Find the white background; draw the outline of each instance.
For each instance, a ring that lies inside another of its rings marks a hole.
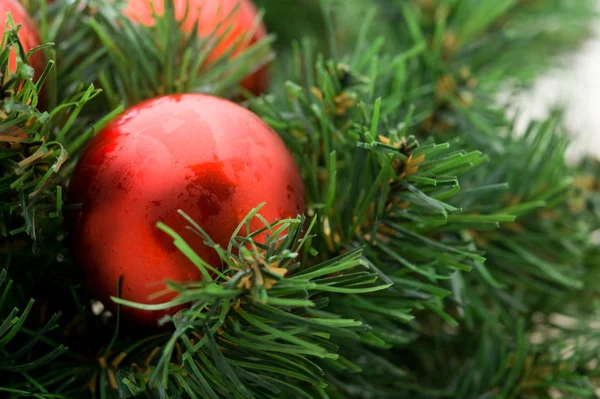
[[[568,158],[572,161],[577,159],[583,154],[588,153],[600,158],[600,21],[595,25],[594,34],[583,45],[571,54],[565,54],[567,66],[551,71],[534,82],[533,89],[523,94],[514,106],[523,114],[520,120],[522,127],[529,118],[541,118],[547,116],[549,107],[555,104],[560,104],[566,109],[565,122],[573,136],[571,146],[568,152]]]

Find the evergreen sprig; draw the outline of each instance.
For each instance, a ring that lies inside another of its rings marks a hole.
[[[44,341],[44,336],[49,332],[58,328],[59,313],[51,316],[45,325],[37,331],[31,331],[25,327],[25,323],[32,310],[35,301],[31,299],[22,311],[16,307],[7,312],[7,303],[11,303],[11,288],[14,280],[9,279],[6,269],[1,269],[0,274],[0,319],[3,323],[0,323],[0,374],[9,381],[20,378],[27,381],[39,391],[37,398],[47,398],[53,396],[31,376],[30,372],[47,365],[67,351],[64,345],[50,345],[49,349],[44,349],[42,353],[38,353],[40,341]],[[11,388],[4,386],[0,386],[0,393],[18,395],[27,395],[29,391],[16,388]]]
[[[104,90],[96,109],[102,113],[122,106],[128,107],[147,99],[165,94],[197,92],[209,93],[227,98],[241,97],[249,94],[239,85],[243,78],[271,62],[274,56],[270,48],[274,38],[272,34],[249,45],[254,29],[237,38],[230,48],[216,59],[208,60],[214,50],[229,32],[229,28],[218,34],[234,17],[240,5],[235,6],[222,23],[216,24],[213,34],[199,39],[197,22],[188,32],[182,28],[187,14],[176,20],[174,2],[164,1],[160,15],[153,9],[153,23],[148,27],[124,15],[125,1],[91,0],[77,0],[66,6],[50,8],[48,14],[52,21],[46,39],[62,43],[64,49],[58,54],[60,62],[57,74],[61,86],[68,87],[77,82],[94,82]],[[244,44],[244,49],[233,55],[232,51]],[[30,9],[36,9],[36,5],[45,0],[35,0]],[[261,21],[260,16],[255,22],[255,30]]]
[[[66,176],[60,172],[69,167],[72,159],[69,155],[77,152],[89,137],[103,126],[103,120],[90,124],[87,119],[78,117],[86,103],[99,94],[92,84],[84,91],[78,92],[65,99],[56,107],[44,110],[47,104],[39,104],[41,98],[56,98],[57,85],[52,83],[54,60],[50,59],[40,78],[34,82],[34,70],[27,62],[32,53],[46,51],[54,43],[47,43],[25,53],[17,33],[19,27],[9,17],[3,38],[1,55],[3,83],[0,91],[3,95],[0,118],[0,166],[3,172],[0,185],[2,217],[0,221],[0,230],[5,238],[24,232],[35,240],[44,222],[62,215],[62,188]],[[12,51],[16,56],[15,71],[9,69],[9,55]]]
[[[122,383],[135,388],[140,378],[150,377],[149,383],[174,395],[182,388],[203,397],[311,397],[304,389],[309,386],[324,388],[323,371],[316,361],[332,362],[340,358],[328,337],[335,336],[350,339],[367,328],[359,321],[341,318],[325,310],[331,294],[349,295],[382,290],[389,286],[378,281],[378,275],[363,262],[359,249],[308,267],[300,261],[299,252],[312,252],[307,244],[313,237],[309,228],[303,232],[304,220],[300,218],[265,225],[264,229],[256,231],[246,230],[252,217],[261,218],[257,208],[249,213],[246,219],[240,223],[238,231],[245,233],[232,238],[229,248],[221,248],[192,220],[185,216],[192,229],[203,236],[206,243],[217,251],[226,267],[220,271],[204,263],[182,239],[178,234],[166,226],[158,226],[174,238],[175,244],[203,271],[203,282],[171,286],[180,293],[172,302],[151,308],[187,303],[193,305],[174,317],[175,332],[163,347],[157,363],[144,372],[129,372]],[[264,243],[254,242],[252,237],[266,233],[268,237]],[[151,307],[118,301],[122,304],[147,309]]]
[[[153,27],[138,26],[120,15],[121,3],[102,1],[27,1],[39,24],[43,41],[60,45],[42,48],[50,62],[44,76],[48,99],[46,113],[34,107],[42,85],[35,83],[14,31],[4,35],[19,54],[17,73],[4,80],[8,122],[23,129],[26,144],[1,148],[0,170],[11,195],[1,201],[10,244],[0,249],[16,278],[9,295],[6,288],[0,302],[0,391],[12,396],[56,397],[361,398],[593,397],[598,385],[597,277],[600,248],[591,238],[600,221],[598,161],[589,160],[572,167],[563,160],[567,142],[558,115],[531,124],[524,135],[517,135],[504,107],[492,99],[510,78],[522,83],[549,65],[547,55],[578,40],[587,28],[592,2],[463,0],[455,1],[390,0],[374,2],[310,2],[323,11],[323,22],[281,57],[273,92],[245,103],[280,134],[300,166],[307,193],[308,215],[268,224],[256,209],[249,213],[227,248],[218,247],[194,220],[179,214],[221,257],[223,269],[206,264],[169,226],[157,225],[204,275],[201,282],[167,283],[176,298],[161,305],[143,305],[112,298],[120,305],[150,310],[185,305],[178,313],[161,321],[171,330],[139,331],[117,315],[96,315],[88,305],[89,295],[78,288],[76,275],[69,277],[70,255],[61,238],[61,189],[88,138],[127,105],[161,94],[200,90],[238,99],[240,78],[269,59],[269,38],[232,62],[202,63],[214,43],[180,32],[170,0]],[[30,292],[58,294],[63,323],[45,315],[45,297],[39,309],[30,306]],[[19,232],[28,244],[43,223],[45,236],[35,255],[13,243]],[[63,164],[58,151],[47,151],[21,169],[18,164],[52,141],[69,156]],[[256,217],[265,224],[261,232],[246,231],[247,222]],[[568,19],[552,31],[548,23],[558,18]],[[268,18],[291,18],[278,8]],[[0,63],[6,70],[8,47],[4,47]],[[102,96],[89,82],[98,83],[107,93]],[[3,309],[26,308],[23,315]]]

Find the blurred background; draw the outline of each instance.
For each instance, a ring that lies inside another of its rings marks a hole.
[[[573,140],[568,156],[571,161],[576,161],[583,155],[587,153],[600,157],[600,21],[594,27],[593,35],[580,48],[574,49],[571,54],[566,54],[563,67],[551,71],[536,80],[530,89],[518,96],[518,101],[515,105],[515,109],[519,109],[519,126],[523,129],[529,119],[543,117],[548,114],[550,108],[554,106],[563,106],[565,113],[565,121],[570,131],[574,135]],[[597,11],[600,12],[600,0],[598,0]]]
[[[530,119],[547,117],[552,108],[559,106],[565,111],[565,121],[569,130],[574,136],[568,155],[569,160],[575,161],[587,153],[600,157],[600,17],[597,22],[590,37],[581,45],[564,54],[561,67],[550,71],[534,81],[530,88],[523,91],[515,97],[515,93],[502,93],[497,97],[503,104],[509,98],[514,110],[518,110],[518,126],[524,129]],[[276,45],[280,56],[289,50],[292,40],[301,37],[303,32],[310,32],[324,40],[327,35],[317,0],[255,0],[256,4],[269,10],[265,18],[270,31],[277,32],[278,40]],[[368,7],[369,0],[334,0],[337,23],[351,21],[351,24],[344,26],[351,32],[356,29],[356,22],[366,9],[358,7],[359,3]],[[565,32],[576,31],[580,27],[565,28],[570,21],[549,18],[546,23],[560,25]],[[280,17],[291,12],[297,17],[293,19]],[[597,4],[596,9],[600,16],[600,0],[596,0]],[[371,0],[385,5],[386,1],[394,0]],[[584,0],[565,0],[568,5],[570,1],[575,2]],[[562,47],[562,43],[555,43],[555,47]],[[535,63],[535,59],[540,53],[529,60]],[[280,57],[280,62],[285,62],[285,57]],[[421,0],[430,4],[431,0]],[[352,3],[353,7],[343,6]],[[552,25],[548,29],[552,32]]]

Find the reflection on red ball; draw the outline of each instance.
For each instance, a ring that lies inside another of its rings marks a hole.
[[[238,47],[231,53],[233,57],[268,35],[265,26],[261,23],[255,30],[254,34],[250,41],[241,45],[235,43],[239,38],[253,29],[257,15],[257,11],[251,0],[173,0],[177,20],[181,21],[186,16],[181,29],[188,32],[192,31],[194,25],[198,20],[198,36],[203,37],[223,37],[208,58],[209,63],[221,57],[235,45]],[[152,12],[151,5],[159,15],[163,13],[163,0],[129,0],[124,14],[133,20],[149,26],[155,22]],[[268,89],[270,77],[268,67],[264,66],[245,78],[242,83],[245,88],[256,95],[264,92]],[[189,10],[187,16],[185,14],[187,7]]]
[[[7,13],[10,12],[15,26],[21,25],[19,32],[19,37],[25,53],[41,44],[36,27],[34,23],[23,6],[16,0],[0,0],[0,11],[2,14],[0,19],[2,23],[0,27],[0,35],[4,35],[4,31],[7,21]],[[46,64],[44,56],[41,50],[35,52],[29,60],[29,64],[34,68],[35,74],[34,79],[38,79],[44,71]],[[9,68],[11,72],[15,72],[17,65],[16,52],[13,50],[10,55],[9,62]]]
[[[115,295],[117,279],[122,276],[122,298],[141,303],[165,302],[165,298],[150,302],[147,297],[165,287],[159,284],[166,279],[178,281],[201,281],[201,273],[173,244],[169,236],[154,226],[160,220],[182,235],[199,256],[218,268],[221,261],[213,249],[205,246],[201,238],[185,228],[187,224],[177,212],[180,208],[197,222],[216,242],[225,247],[236,227],[252,208],[266,201],[259,213],[271,222],[304,213],[304,188],[297,166],[280,137],[253,113],[229,101],[202,94],[169,95],[149,100],[129,109],[96,135],[81,157],[70,183],[68,203],[82,203],[82,208],[68,215],[76,258],[88,277],[88,285],[100,300],[110,305],[110,296]],[[164,314],[122,307],[126,319],[145,324],[156,324],[156,319]],[[256,219],[252,228],[263,227]]]

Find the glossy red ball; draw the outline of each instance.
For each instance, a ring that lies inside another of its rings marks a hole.
[[[263,22],[254,28],[255,21],[258,15],[257,10],[251,0],[173,0],[177,20],[183,20],[182,29],[188,33],[192,30],[196,22],[198,22],[198,36],[203,37],[223,37],[208,57],[208,62],[212,62],[231,50],[232,46],[237,46],[232,52],[231,56],[237,55],[265,37],[267,32]],[[134,21],[151,27],[154,22],[152,6],[157,14],[162,14],[164,0],[129,0],[124,14]],[[245,88],[256,95],[266,91],[269,85],[270,75],[268,66],[263,66],[245,78],[242,83]],[[254,29],[256,30],[248,43],[236,43],[239,39]],[[187,16],[185,13],[189,6]]]
[[[0,19],[2,23],[0,26],[0,37],[4,36],[4,31],[7,21],[7,14],[9,11],[16,26],[20,24],[19,35],[20,40],[23,47],[26,52],[40,45],[41,43],[35,24],[23,6],[16,0],[0,0],[0,11],[2,14]],[[34,75],[34,79],[38,79],[44,71],[46,64],[45,58],[42,51],[37,51],[29,58],[29,63],[35,71]],[[9,57],[9,71],[16,72],[17,62],[16,52],[13,49]]]
[[[215,251],[204,245],[201,238],[186,228],[187,223],[176,211],[181,209],[197,222],[216,242],[225,247],[236,227],[252,208],[266,201],[259,213],[271,222],[304,213],[304,188],[296,163],[278,135],[253,113],[229,101],[202,94],[187,94],[161,97],[138,104],[119,116],[93,138],[79,160],[68,189],[68,203],[81,203],[82,207],[68,215],[76,259],[87,274],[87,285],[106,306],[114,303],[108,298],[116,293],[116,281],[122,276],[122,298],[141,303],[157,303],[148,300],[148,296],[164,288],[163,280],[198,281],[203,279],[198,269],[174,246],[170,237],[155,227],[160,220],[177,231],[201,257],[218,268],[221,262]],[[125,318],[139,323],[154,324],[164,313],[121,307]],[[258,220],[254,220],[253,228],[264,227]]]

